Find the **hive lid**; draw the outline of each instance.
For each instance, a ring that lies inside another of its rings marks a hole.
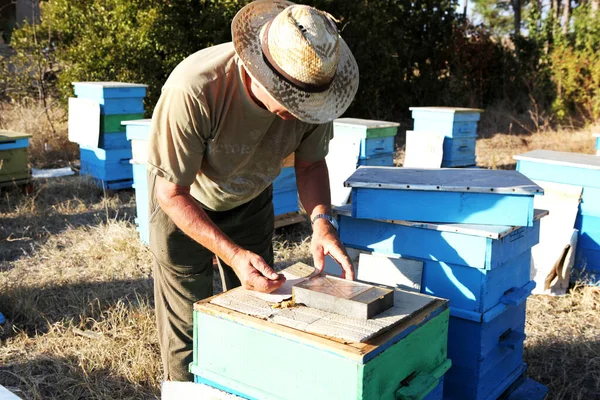
[[[475,112],[480,113],[484,112],[484,109],[469,108],[455,107],[445,107],[440,106],[436,107],[409,107],[409,110],[414,111],[414,110],[425,111],[439,112],[452,113],[473,113]]]
[[[400,124],[396,122],[383,121],[379,120],[360,119],[354,118],[341,118],[334,120],[334,125],[340,125],[363,126],[367,129],[382,128],[394,127],[398,127]]]
[[[578,153],[551,151],[553,150],[535,150],[522,154],[513,156],[514,159],[520,161],[531,161],[540,163],[558,165],[581,168],[596,170],[600,170],[600,158],[596,155]]]
[[[93,86],[105,88],[127,88],[142,87],[146,88],[149,85],[143,84],[132,83],[120,82],[72,82],[72,85],[78,85]]]
[[[0,142],[4,142],[16,140],[16,139],[29,138],[33,135],[25,133],[24,133],[5,130],[0,130]]]
[[[600,137],[600,133],[593,133],[593,135],[592,133],[593,137]]]
[[[409,190],[484,193],[499,194],[528,195],[543,194],[543,189],[521,173],[507,170],[469,169],[446,168],[436,169],[420,169],[389,167],[359,167],[344,183],[345,187],[360,188]]]
[[[121,121],[121,125],[130,125],[149,126],[151,123],[151,119],[140,119],[136,120],[131,120]]]

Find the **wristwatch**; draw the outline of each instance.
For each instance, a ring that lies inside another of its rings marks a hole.
[[[339,231],[339,226],[336,220],[327,214],[318,214],[314,216],[311,221],[311,225],[314,225],[315,221],[318,219],[322,218],[327,220],[336,230],[337,231]]]

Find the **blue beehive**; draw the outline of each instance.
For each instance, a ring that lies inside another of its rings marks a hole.
[[[593,134],[594,137],[596,137],[595,147],[596,149],[596,155],[600,156],[600,133]]]
[[[537,150],[513,157],[517,160],[517,170],[532,179],[581,186],[583,190],[576,221],[574,227],[579,230],[574,267],[580,270],[585,270],[594,280],[598,280],[597,274],[600,274],[600,157],[592,155],[544,150]]]
[[[441,107],[410,107],[414,121],[414,126],[413,131],[426,135],[430,133],[441,134],[445,136],[444,140],[443,151],[442,167],[456,167],[471,166],[476,164],[476,158],[475,149],[479,119],[480,115],[483,110],[479,109],[463,108]]]
[[[136,209],[137,216],[136,221],[137,229],[139,233],[141,242],[149,245],[149,200],[147,176],[146,170],[147,150],[147,145],[150,134],[150,119],[123,121],[122,123],[125,127],[127,140],[131,142],[132,156],[131,162],[133,175],[133,188],[135,189]]]
[[[537,194],[543,194],[543,190],[517,171],[488,170],[482,169],[419,169],[376,167],[360,167],[345,183],[352,191],[353,204],[352,215],[357,218],[407,220],[425,222],[439,222],[496,225],[533,226],[533,197]]]
[[[334,136],[336,141],[345,142],[357,142],[360,148],[358,165],[379,166],[394,166],[394,142],[399,124],[394,122],[349,118],[341,118],[334,121]]]
[[[282,168],[282,169],[280,174],[273,183],[273,203],[275,216],[278,216],[299,211],[299,200],[297,190],[295,170],[293,166]]]
[[[85,99],[100,105],[100,122],[98,139],[96,144],[90,144],[87,140],[85,145],[78,141],[81,147],[81,168],[82,174],[90,175],[105,187],[112,189],[119,189],[131,187],[132,181],[132,169],[128,162],[124,161],[117,164],[106,161],[117,157],[122,157],[123,152],[127,149],[131,152],[131,146],[127,139],[124,127],[120,124],[123,120],[138,119],[143,117],[144,109],[143,101],[146,93],[146,85],[116,82],[73,82],[76,98]],[[102,158],[94,157],[88,150],[101,149],[106,153],[105,166],[103,165]],[[98,132],[98,127],[90,127],[90,132]]]
[[[527,178],[513,171],[467,170],[460,169],[420,170],[381,168],[360,168],[347,182],[353,189],[353,205],[338,209],[341,240],[346,246],[396,257],[406,257],[423,262],[421,291],[450,300],[449,353],[454,365],[444,377],[444,399],[496,399],[506,391],[524,384],[523,342],[525,338],[525,303],[536,283],[530,280],[531,248],[539,242],[540,220],[547,212],[533,210],[533,195],[543,191]],[[459,223],[440,223],[444,219]],[[494,225],[483,225],[487,221],[495,221]],[[500,197],[485,200],[488,195]],[[504,205],[503,196],[510,198]],[[477,224],[464,224],[467,220]],[[497,221],[507,221],[500,226]]]

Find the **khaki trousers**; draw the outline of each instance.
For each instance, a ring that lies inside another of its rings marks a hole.
[[[193,376],[189,371],[189,366],[193,359],[193,303],[213,295],[213,253],[183,233],[160,207],[157,203],[155,193],[156,176],[148,173],[150,211],[150,248],[154,256],[154,291],[157,329],[165,380],[182,381],[193,381]],[[274,262],[272,239],[274,228],[274,212],[272,202],[272,186],[254,199],[243,205],[224,212],[205,211],[213,222],[238,245],[262,256],[270,266]],[[240,282],[230,266],[222,264],[228,288],[239,286]]]

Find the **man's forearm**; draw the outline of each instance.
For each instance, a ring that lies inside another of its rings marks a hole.
[[[297,159],[295,167],[297,185],[300,199],[305,210],[311,218],[318,214],[324,213],[329,214],[331,211],[331,199],[328,170],[325,160],[320,161],[313,163],[307,163]]]
[[[184,233],[205,247],[216,255],[229,265],[233,257],[241,248],[228,237],[215,225],[202,208],[192,197],[186,189],[158,197],[159,204],[163,210]]]

